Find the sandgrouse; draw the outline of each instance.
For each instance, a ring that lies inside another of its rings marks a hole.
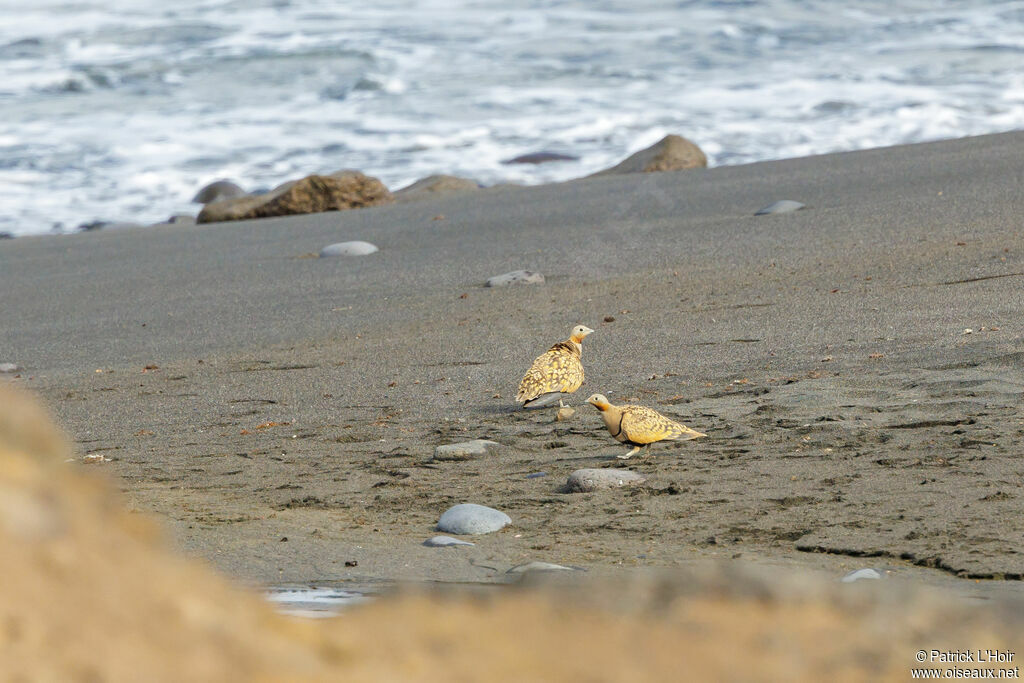
[[[594,330],[582,325],[577,325],[572,331],[568,340],[555,344],[546,352],[537,358],[521,380],[517,395],[517,401],[523,402],[523,408],[539,408],[549,406],[556,402],[561,406],[563,395],[577,391],[584,381],[584,370],[581,362],[582,340]]]
[[[586,400],[601,412],[601,416],[611,435],[620,442],[634,446],[628,454],[616,456],[620,459],[627,459],[639,451],[641,447],[661,440],[688,440],[707,436],[667,417],[650,408],[637,405],[613,406],[603,394],[594,394]]]

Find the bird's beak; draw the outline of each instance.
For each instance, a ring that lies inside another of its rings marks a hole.
[[[583,336],[586,336],[594,332],[594,330],[586,327],[584,327],[583,334]]]

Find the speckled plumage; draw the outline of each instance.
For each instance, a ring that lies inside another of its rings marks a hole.
[[[594,394],[587,400],[598,409],[609,432],[617,441],[635,446],[626,456],[617,456],[621,459],[629,458],[639,450],[641,446],[665,440],[687,440],[707,436],[669,418],[648,407],[635,405],[615,406],[609,403],[602,394]]]
[[[575,392],[584,382],[584,369],[581,361],[582,341],[592,330],[583,326],[576,326],[568,340],[557,343],[535,360],[520,382],[516,400],[527,405],[540,398],[552,394],[563,394]]]

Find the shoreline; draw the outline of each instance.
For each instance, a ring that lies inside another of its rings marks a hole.
[[[928,583],[946,584],[939,576],[1021,577],[1019,501],[1023,381],[1019,301],[1024,268],[1019,180],[1024,132],[691,171],[603,177],[474,193],[360,210],[243,222],[27,237],[0,242],[5,317],[0,346],[23,370],[14,382],[42,396],[83,454],[103,454],[133,508],[156,512],[168,522],[182,547],[237,578],[271,584],[329,580],[496,581],[512,565],[537,560],[613,572],[622,567],[675,566],[710,557],[741,558],[835,571],[883,564]],[[579,321],[597,330],[583,344],[588,383],[572,397],[576,417],[559,424],[548,414],[511,413],[515,385],[530,361]],[[711,436],[625,462],[584,398],[594,391],[650,405]],[[514,523],[468,550],[422,547],[443,509],[460,501],[486,504],[509,513]],[[649,477],[645,488],[582,494],[556,492],[574,468],[611,466],[630,468]],[[434,446],[476,438],[497,440],[501,453],[463,462],[431,462]],[[333,242],[360,239],[376,243],[380,253],[349,259],[302,258]],[[521,268],[543,272],[545,284],[484,289],[485,278]],[[754,217],[754,211],[783,198],[808,205],[790,214]],[[1019,582],[1006,582],[991,594],[1018,593]]]

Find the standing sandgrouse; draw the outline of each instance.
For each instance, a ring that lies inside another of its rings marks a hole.
[[[523,402],[523,408],[539,408],[551,405],[556,401],[562,406],[562,395],[574,392],[581,386],[584,380],[584,370],[581,362],[582,340],[594,330],[582,325],[573,328],[569,339],[556,344],[536,359],[521,381],[517,395],[517,401]]]
[[[641,447],[661,440],[688,440],[703,437],[707,435],[667,418],[651,408],[635,405],[613,406],[603,394],[594,394],[586,400],[601,412],[601,416],[611,435],[620,442],[633,446],[632,450],[625,455],[616,456],[620,459],[627,459],[639,451]]]

